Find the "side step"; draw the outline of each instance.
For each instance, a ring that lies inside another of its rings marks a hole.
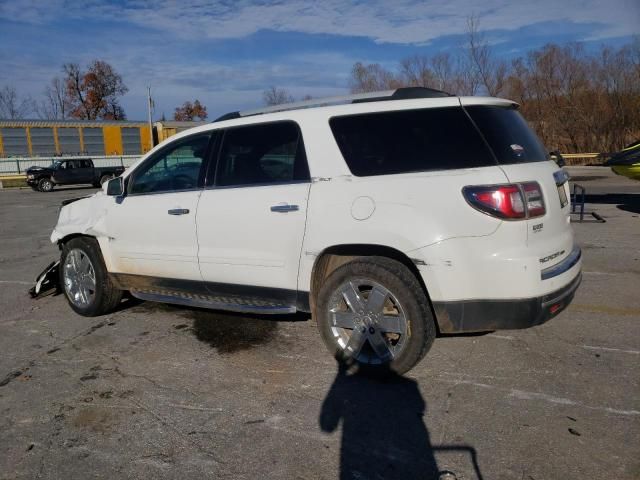
[[[142,300],[181,305],[203,308],[255,314],[288,314],[295,313],[297,310],[295,306],[276,303],[257,298],[230,296],[223,296],[202,294],[198,294],[167,290],[145,289],[137,290],[133,289],[129,292],[135,297]]]

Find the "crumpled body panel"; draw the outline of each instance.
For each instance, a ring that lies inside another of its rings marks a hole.
[[[106,237],[105,219],[107,210],[110,203],[113,202],[113,197],[106,196],[101,190],[93,196],[76,201],[62,207],[60,211],[58,221],[50,237],[52,243],[57,243],[62,239],[73,234],[80,234],[89,235],[97,238]]]

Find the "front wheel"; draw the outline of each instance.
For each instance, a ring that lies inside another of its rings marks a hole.
[[[43,178],[39,180],[38,185],[38,190],[42,192],[49,192],[53,190],[53,186],[54,186],[53,182],[48,178]]]
[[[316,315],[319,329],[324,343],[340,362],[357,362],[361,369],[374,373],[382,373],[391,370],[399,374],[407,372],[421,360],[430,348],[436,335],[434,319],[426,296],[414,274],[403,264],[385,257],[360,257],[338,268],[329,275],[318,293]]]
[[[122,291],[116,288],[108,275],[97,240],[87,237],[78,237],[66,242],[62,250],[59,272],[60,276],[60,283],[71,308],[78,314],[89,317],[102,315],[111,311],[120,303],[122,296]]]

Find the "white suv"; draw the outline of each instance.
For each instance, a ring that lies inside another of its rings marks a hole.
[[[50,240],[61,247],[60,280],[72,309],[85,316],[102,315],[117,306],[125,289],[139,299],[250,313],[312,312],[326,346],[338,359],[358,362],[364,369],[408,371],[427,353],[438,331],[444,333],[524,328],[543,323],[568,306],[581,279],[581,255],[570,226],[567,176],[550,158],[511,101],[495,98],[459,97],[428,89],[415,88],[277,106],[257,111],[228,114],[213,123],[185,131],[160,144],[97,194],[64,206]]]

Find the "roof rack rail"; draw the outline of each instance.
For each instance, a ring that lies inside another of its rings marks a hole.
[[[433,98],[455,96],[449,93],[439,90],[423,87],[405,87],[392,90],[362,93],[344,96],[340,96],[321,98],[304,101],[282,104],[239,112],[231,112],[223,115],[214,120],[214,122],[262,114],[294,110],[308,108],[314,108],[338,104],[357,103],[424,98]]]
[[[211,123],[213,123],[221,121],[239,118],[241,118],[240,112],[236,111],[232,111],[234,112],[229,112],[218,117]]]

